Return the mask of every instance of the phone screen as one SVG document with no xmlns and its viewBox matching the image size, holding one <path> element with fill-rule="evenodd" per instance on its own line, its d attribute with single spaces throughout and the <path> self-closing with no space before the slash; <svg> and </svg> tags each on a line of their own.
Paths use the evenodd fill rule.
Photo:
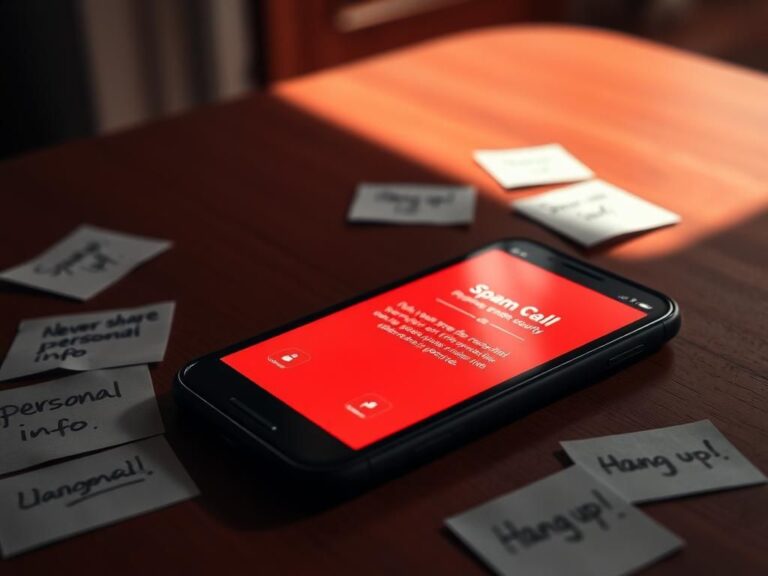
<svg viewBox="0 0 768 576">
<path fill-rule="evenodd" d="M 222 361 L 350 447 L 359 450 L 495 386 L 645 317 L 646 313 L 500 249 L 493 249 L 223 357 Z"/>
</svg>

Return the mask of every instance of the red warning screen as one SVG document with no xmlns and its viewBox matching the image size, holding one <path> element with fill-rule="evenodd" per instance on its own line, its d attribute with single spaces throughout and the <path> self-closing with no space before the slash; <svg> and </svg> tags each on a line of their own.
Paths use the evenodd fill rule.
<svg viewBox="0 0 768 576">
<path fill-rule="evenodd" d="M 625 326 L 645 316 L 643 312 L 496 248 L 224 357 L 222 361 L 300 413 L 353 449 L 363 448 L 507 380 Z"/>
</svg>

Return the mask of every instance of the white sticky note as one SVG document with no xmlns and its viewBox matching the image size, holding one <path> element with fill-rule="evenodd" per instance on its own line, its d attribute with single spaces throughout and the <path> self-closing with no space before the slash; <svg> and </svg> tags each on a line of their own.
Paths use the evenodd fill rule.
<svg viewBox="0 0 768 576">
<path fill-rule="evenodd" d="M 149 371 L 145 365 L 118 369 L 92 371 L 44 383 L 0 391 L 0 475 L 19 470 L 55 459 L 125 443 L 160 434 L 164 431 Z"/>
<path fill-rule="evenodd" d="M 65 538 L 136 516 L 197 496 L 199 491 L 163 437 L 159 436 L 92 455 L 0 480 L 0 547 L 3 557 L 7 558 Z"/>
<path fill-rule="evenodd" d="M 670 225 L 680 222 L 680 217 L 676 214 L 640 198 L 606 182 L 599 180 L 594 180 L 515 201 L 511 204 L 517 211 L 586 247 L 590 247 L 613 238 Z"/>
<path fill-rule="evenodd" d="M 530 576 L 565 574 L 572 576 L 617 576 L 631 573 L 651 564 L 679 549 L 684 544 L 680 539 L 619 496 L 578 466 L 573 466 L 537 482 L 446 520 L 447 527 L 496 572 L 503 575 Z"/>
<path fill-rule="evenodd" d="M 510 189 L 531 186 L 582 181 L 593 177 L 594 173 L 559 144 L 550 144 L 541 146 L 499 150 L 476 150 L 473 155 L 475 161 L 489 173 L 503 188 Z"/>
<path fill-rule="evenodd" d="M 349 211 L 348 220 L 354 222 L 375 222 L 395 224 L 420 224 L 449 225 L 468 224 L 473 221 L 476 201 L 476 191 L 473 186 L 453 185 L 436 185 L 393 183 L 361 183 L 357 188 L 355 197 Z"/>
<path fill-rule="evenodd" d="M 157 362 L 163 359 L 171 326 L 175 302 L 162 302 L 137 308 L 111 310 L 85 314 L 43 317 L 22 321 L 19 326 L 17 335 L 0 369 L 0 381 L 59 368 L 78 371 Z"/>
<path fill-rule="evenodd" d="M 665 499 L 718 490 L 766 483 L 766 476 L 753 465 L 731 444 L 708 419 L 689 424 L 589 439 L 560 442 L 563 448 L 572 460 L 609 485 L 626 499 L 638 503 Z"/>
<path fill-rule="evenodd" d="M 0 272 L 0 279 L 81 300 L 87 300 L 113 284 L 141 264 L 170 248 L 171 241 L 131 235 L 87 225 L 82 225 L 44 252 L 31 260 Z"/>
</svg>

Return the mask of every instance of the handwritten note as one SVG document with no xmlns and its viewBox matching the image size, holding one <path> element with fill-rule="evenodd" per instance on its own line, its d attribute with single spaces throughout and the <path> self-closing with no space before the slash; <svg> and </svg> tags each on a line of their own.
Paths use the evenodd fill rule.
<svg viewBox="0 0 768 576">
<path fill-rule="evenodd" d="M 476 190 L 470 186 L 381 183 L 362 183 L 358 187 L 348 215 L 349 221 L 374 222 L 397 224 L 424 224 L 447 225 L 469 224 L 473 221 L 475 208 Z"/>
<path fill-rule="evenodd" d="M 561 442 L 563 448 L 572 460 L 612 487 L 627 500 L 638 503 L 689 495 L 704 492 L 765 483 L 767 478 L 743 456 L 708 419 L 688 424 L 645 431 L 580 440 Z"/>
<path fill-rule="evenodd" d="M 644 200 L 604 181 L 594 180 L 515 201 L 512 204 L 516 210 L 586 247 L 590 247 L 613 238 L 674 224 L 680 222 L 680 216 Z"/>
<path fill-rule="evenodd" d="M 150 439 L 8 478 L 0 481 L 0 547 L 5 559 L 55 541 L 173 504 L 193 497 L 200 493 L 163 437 L 155 437 Z"/>
<path fill-rule="evenodd" d="M 680 548 L 682 541 L 579 467 L 573 466 L 528 486 L 446 520 L 447 525 L 462 541 L 500 575 L 537 576 L 544 574 L 567 574 L 571 576 L 616 576 L 633 572 L 656 561 Z"/>
<path fill-rule="evenodd" d="M 88 225 L 82 225 L 46 251 L 35 258 L 22 264 L 0 272 L 0 278 L 15 283 L 86 301 L 123 277 L 136 267 L 171 247 L 171 241 L 136 236 L 108 230 Z"/>
<path fill-rule="evenodd" d="M 118 369 L 93 371 L 40 384 L 16 388 L 0 392 L 0 475 L 32 466 L 54 459 L 125 443 L 162 433 L 164 429 L 155 398 L 151 378 L 147 366 L 136 366 Z"/>
<path fill-rule="evenodd" d="M 174 302 L 162 302 L 138 308 L 113 310 L 77 315 L 55 316 L 25 320 L 20 324 L 17 335 L 0 369 L 0 381 L 59 368 L 80 371 L 161 361 L 164 356 L 175 306 Z"/>
<path fill-rule="evenodd" d="M 572 182 L 589 179 L 595 174 L 590 169 L 578 160 L 559 144 L 550 144 L 542 146 L 501 150 L 478 150 L 474 152 L 474 159 L 482 167 L 504 188 L 511 189 L 530 186 Z"/>
</svg>

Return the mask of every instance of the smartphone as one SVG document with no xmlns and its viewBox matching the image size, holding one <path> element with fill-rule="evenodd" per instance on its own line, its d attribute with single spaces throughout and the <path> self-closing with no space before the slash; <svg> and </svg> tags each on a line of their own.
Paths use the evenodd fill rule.
<svg viewBox="0 0 768 576">
<path fill-rule="evenodd" d="M 408 278 L 354 298 L 189 363 L 177 373 L 173 393 L 182 406 L 211 422 L 231 440 L 268 457 L 298 475 L 335 482 L 361 482 L 396 474 L 489 429 L 524 414 L 656 350 L 677 333 L 681 322 L 677 303 L 658 292 L 531 241 L 512 239 L 497 242 Z"/>
</svg>

